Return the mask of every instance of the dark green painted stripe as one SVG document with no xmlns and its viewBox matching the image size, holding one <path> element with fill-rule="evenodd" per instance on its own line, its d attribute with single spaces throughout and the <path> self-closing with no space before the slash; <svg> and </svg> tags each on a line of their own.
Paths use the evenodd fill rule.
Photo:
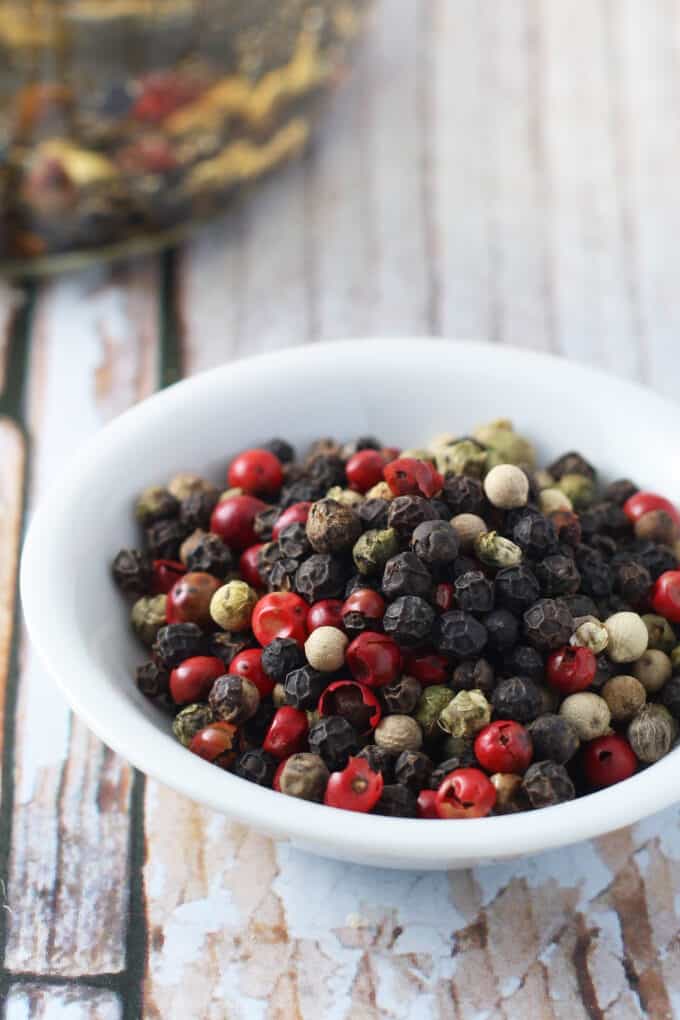
<svg viewBox="0 0 680 1020">
<path fill-rule="evenodd" d="M 179 313 L 178 270 L 177 265 L 178 259 L 176 251 L 170 250 L 161 257 L 159 296 L 160 301 L 159 316 L 160 342 L 160 372 L 159 387 L 163 388 L 176 382 L 182 378 L 184 372 L 182 352 L 182 331 Z"/>
<path fill-rule="evenodd" d="M 23 291 L 23 301 L 15 312 L 9 330 L 7 358 L 5 368 L 5 383 L 0 398 L 0 414 L 10 417 L 18 424 L 23 426 L 23 419 L 25 392 L 25 385 L 28 373 L 28 361 L 30 349 L 30 330 L 35 302 L 35 285 L 28 285 Z"/>
</svg>

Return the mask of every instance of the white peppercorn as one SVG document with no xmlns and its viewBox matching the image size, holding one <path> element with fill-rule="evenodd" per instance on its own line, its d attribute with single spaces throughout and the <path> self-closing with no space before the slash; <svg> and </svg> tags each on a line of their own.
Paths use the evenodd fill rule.
<svg viewBox="0 0 680 1020">
<path fill-rule="evenodd" d="M 647 649 L 644 653 L 633 665 L 631 669 L 632 674 L 640 681 L 647 693 L 652 694 L 658 692 L 665 684 L 672 674 L 672 665 L 670 657 L 664 652 L 658 649 Z"/>
<path fill-rule="evenodd" d="M 580 692 L 567 696 L 560 707 L 559 714 L 571 723 L 582 741 L 586 742 L 604 735 L 609 731 L 611 719 L 611 713 L 607 702 L 599 695 L 589 692 Z"/>
<path fill-rule="evenodd" d="M 525 473 L 518 467 L 512 464 L 500 464 L 489 471 L 484 480 L 484 492 L 492 505 L 502 509 L 512 509 L 525 506 L 528 500 L 529 492 L 529 482 Z"/>
<path fill-rule="evenodd" d="M 607 652 L 609 657 L 613 662 L 620 663 L 634 662 L 641 657 L 648 647 L 648 632 L 644 622 L 637 613 L 623 611 L 614 614 L 604 621 L 604 625 L 608 633 L 608 641 Z"/>
<path fill-rule="evenodd" d="M 453 517 L 450 522 L 457 534 L 462 548 L 464 549 L 469 548 L 473 545 L 477 537 L 487 532 L 488 528 L 486 523 L 480 516 L 470 513 L 461 513 Z"/>
<path fill-rule="evenodd" d="M 545 488 L 540 491 L 538 499 L 540 511 L 545 515 L 548 515 L 558 511 L 573 511 L 573 505 L 568 496 L 559 489 L 555 488 Z"/>
<path fill-rule="evenodd" d="M 611 712 L 611 717 L 614 722 L 624 722 L 633 718 L 645 704 L 647 693 L 644 686 L 635 676 L 627 675 L 617 675 L 608 680 L 602 689 L 601 695 L 606 702 Z"/>
<path fill-rule="evenodd" d="M 596 655 L 607 649 L 609 634 L 603 623 L 592 616 L 573 621 L 577 624 L 575 631 L 570 639 L 570 644 L 575 647 L 587 647 Z"/>
<path fill-rule="evenodd" d="M 374 736 L 375 743 L 380 747 L 390 751 L 399 752 L 406 750 L 420 750 L 423 738 L 422 731 L 417 721 L 411 716 L 394 714 L 384 717 L 375 729 Z"/>
<path fill-rule="evenodd" d="M 640 761 L 646 764 L 654 763 L 667 754 L 670 750 L 677 734 L 677 723 L 665 707 L 658 704 L 649 704 L 644 706 L 630 723 L 627 730 L 627 737 L 634 752 Z"/>
<path fill-rule="evenodd" d="M 313 630 L 305 642 L 304 649 L 308 663 L 315 669 L 321 672 L 331 672 L 338 669 L 343 665 L 348 639 L 344 632 L 333 626 L 322 626 Z"/>
</svg>

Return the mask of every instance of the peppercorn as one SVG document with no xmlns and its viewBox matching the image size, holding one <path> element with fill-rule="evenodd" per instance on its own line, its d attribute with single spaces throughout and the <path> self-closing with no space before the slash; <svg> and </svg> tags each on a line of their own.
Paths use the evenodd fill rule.
<svg viewBox="0 0 680 1020">
<path fill-rule="evenodd" d="M 286 694 L 284 684 L 278 681 L 275 685 L 272 691 L 272 702 L 277 709 L 287 704 Z"/>
<path fill-rule="evenodd" d="M 491 706 L 482 692 L 478 690 L 464 690 L 458 692 L 455 696 L 441 711 L 438 718 L 438 724 L 443 731 L 451 736 L 468 739 L 472 737 L 489 723 L 491 718 Z"/>
<path fill-rule="evenodd" d="M 366 450 L 371 450 L 380 451 L 384 445 L 374 436 L 361 436 L 351 441 L 343 443 L 340 452 L 341 459 L 345 461 L 349 460 L 354 454 Z"/>
<path fill-rule="evenodd" d="M 155 559 L 169 559 L 174 560 L 178 559 L 180 545 L 193 529 L 174 519 L 168 520 L 164 519 L 156 522 L 145 529 L 146 542 L 150 555 Z"/>
<path fill-rule="evenodd" d="M 634 558 L 648 569 L 653 582 L 657 580 L 660 575 L 668 571 L 678 569 L 678 560 L 672 549 L 666 546 L 650 542 L 637 542 L 633 551 Z"/>
<path fill-rule="evenodd" d="M 648 570 L 640 563 L 632 559 L 619 560 L 612 565 L 615 592 L 632 605 L 639 605 L 646 601 L 651 587 L 652 581 Z"/>
<path fill-rule="evenodd" d="M 273 528 L 282 512 L 280 507 L 276 506 L 268 506 L 257 514 L 253 521 L 253 529 L 258 539 L 262 542 L 268 542 L 272 540 L 273 536 Z"/>
<path fill-rule="evenodd" d="M 314 554 L 300 564 L 295 576 L 295 591 L 311 604 L 324 599 L 342 597 L 349 572 L 344 562 L 327 554 Z"/>
<path fill-rule="evenodd" d="M 186 566 L 188 559 L 193 552 L 200 544 L 202 540 L 208 532 L 200 528 L 196 528 L 180 545 L 179 554 L 179 561 Z"/>
<path fill-rule="evenodd" d="M 613 577 L 610 569 L 601 554 L 596 550 L 586 545 L 581 545 L 575 549 L 575 560 L 581 576 L 581 592 L 596 599 L 609 597 L 613 587 Z"/>
<path fill-rule="evenodd" d="M 278 437 L 275 437 L 262 444 L 260 448 L 268 451 L 274 454 L 282 464 L 289 464 L 295 459 L 295 453 L 294 449 L 290 443 Z"/>
<path fill-rule="evenodd" d="M 380 698 L 387 714 L 411 714 L 418 703 L 422 693 L 422 686 L 413 676 L 403 675 L 392 683 L 380 688 Z"/>
<path fill-rule="evenodd" d="M 473 546 L 475 553 L 481 562 L 496 569 L 506 568 L 518 565 L 522 559 L 522 551 L 516 544 L 500 535 L 495 531 L 489 531 L 477 536 L 474 541 Z"/>
<path fill-rule="evenodd" d="M 534 809 L 552 806 L 574 799 L 575 795 L 575 788 L 564 766 L 552 761 L 547 760 L 536 762 L 529 766 L 522 780 L 522 790 Z"/>
<path fill-rule="evenodd" d="M 554 554 L 546 557 L 536 565 L 536 576 L 539 582 L 542 594 L 549 597 L 569 595 L 573 595 L 578 591 L 581 581 L 580 574 L 572 557 L 559 554 Z"/>
<path fill-rule="evenodd" d="M 228 668 L 233 660 L 240 652 L 252 647 L 254 640 L 251 632 L 245 632 L 241 634 L 232 634 L 228 632 L 217 632 L 206 636 L 206 654 L 221 659 Z"/>
<path fill-rule="evenodd" d="M 285 760 L 278 775 L 278 785 L 281 792 L 287 795 L 314 802 L 321 802 L 329 780 L 330 773 L 323 759 L 317 754 L 303 752 L 292 755 Z"/>
<path fill-rule="evenodd" d="M 491 701 L 495 717 L 499 719 L 511 719 L 521 723 L 529 723 L 542 713 L 544 706 L 542 692 L 538 684 L 528 677 L 514 676 L 499 681 L 491 696 Z"/>
<path fill-rule="evenodd" d="M 142 526 L 146 527 L 160 520 L 173 518 L 177 516 L 179 511 L 179 501 L 163 486 L 149 486 L 140 493 L 135 505 L 135 516 Z"/>
<path fill-rule="evenodd" d="M 574 619 L 588 617 L 597 618 L 597 605 L 589 596 L 579 594 L 571 596 L 565 596 L 563 599 Z"/>
<path fill-rule="evenodd" d="M 403 552 L 389 559 L 385 565 L 382 582 L 382 590 L 387 599 L 392 600 L 404 595 L 415 595 L 428 598 L 432 592 L 433 582 L 432 577 L 426 567 L 413 552 Z"/>
<path fill-rule="evenodd" d="M 159 698 L 169 692 L 169 675 L 168 671 L 154 661 L 149 661 L 138 667 L 136 671 L 136 685 L 140 692 L 146 697 L 152 700 Z"/>
<path fill-rule="evenodd" d="M 310 665 L 306 664 L 289 672 L 284 679 L 285 703 L 295 708 L 304 710 L 315 708 L 321 694 L 328 682 L 328 677 Z"/>
<path fill-rule="evenodd" d="M 396 533 L 391 527 L 383 530 L 368 530 L 361 535 L 355 544 L 352 551 L 353 559 L 358 571 L 364 575 L 374 574 L 382 571 L 387 561 L 398 552 L 398 543 Z"/>
<path fill-rule="evenodd" d="M 537 680 L 542 680 L 544 675 L 544 659 L 538 650 L 528 645 L 517 645 L 508 650 L 503 657 L 503 672 L 509 675 L 525 676 Z"/>
<path fill-rule="evenodd" d="M 671 651 L 670 656 L 671 660 L 672 668 L 674 674 L 680 671 L 680 645 L 676 645 Z"/>
<path fill-rule="evenodd" d="M 191 529 L 209 527 L 211 515 L 219 499 L 219 494 L 216 490 L 195 490 L 191 492 L 181 501 L 179 509 L 179 519 L 182 524 Z"/>
<path fill-rule="evenodd" d="M 496 609 L 484 616 L 483 621 L 487 631 L 489 651 L 504 652 L 516 643 L 519 632 L 519 620 L 506 609 Z"/>
<path fill-rule="evenodd" d="M 530 468 L 535 464 L 535 452 L 531 443 L 514 431 L 512 423 L 506 419 L 499 419 L 478 427 L 474 432 L 474 438 L 490 448 L 489 457 L 489 464 L 510 464 L 523 465 Z"/>
<path fill-rule="evenodd" d="M 661 509 L 647 511 L 636 520 L 634 527 L 635 534 L 638 539 L 668 546 L 672 546 L 678 536 L 678 527 L 675 519 L 666 511 Z"/>
<path fill-rule="evenodd" d="M 603 622 L 609 636 L 607 650 L 609 657 L 613 662 L 620 663 L 634 662 L 641 657 L 647 648 L 648 642 L 648 631 L 640 616 L 632 612 L 619 612 L 610 616 Z"/>
<path fill-rule="evenodd" d="M 656 649 L 648 649 L 632 664 L 631 671 L 633 676 L 637 678 L 643 686 L 648 694 L 656 693 L 661 690 L 671 676 L 672 670 L 672 664 L 668 655 L 663 651 Z"/>
<path fill-rule="evenodd" d="M 261 747 L 277 711 L 272 701 L 261 700 L 257 710 L 251 718 L 240 729 L 240 744 L 243 750 Z"/>
<path fill-rule="evenodd" d="M 389 503 L 388 518 L 388 527 L 394 530 L 398 539 L 404 544 L 408 542 L 412 533 L 418 525 L 426 521 L 433 521 L 438 519 L 435 511 L 428 500 L 419 495 L 402 495 L 395 498 Z"/>
<path fill-rule="evenodd" d="M 495 681 L 493 669 L 487 660 L 483 658 L 473 660 L 467 660 L 457 666 L 453 673 L 451 686 L 455 691 L 476 689 L 487 695 L 492 691 Z"/>
<path fill-rule="evenodd" d="M 251 748 L 243 752 L 236 760 L 234 767 L 234 774 L 257 785 L 271 788 L 278 763 L 274 757 L 260 748 Z"/>
<path fill-rule="evenodd" d="M 318 553 L 337 553 L 352 548 L 361 533 L 361 523 L 353 508 L 331 499 L 323 499 L 312 504 L 306 524 L 306 535 L 313 549 Z"/>
<path fill-rule="evenodd" d="M 547 713 L 539 716 L 529 724 L 528 730 L 532 740 L 534 751 L 534 757 L 538 760 L 548 759 L 559 764 L 565 764 L 574 757 L 580 745 L 579 737 L 573 725 L 568 719 L 553 713 Z"/>
<path fill-rule="evenodd" d="M 378 772 L 383 776 L 385 783 L 390 783 L 394 782 L 394 772 L 397 756 L 392 752 L 375 744 L 369 744 L 362 748 L 357 757 L 366 760 L 373 771 Z"/>
<path fill-rule="evenodd" d="M 300 502 L 306 502 L 311 503 L 323 497 L 329 486 L 305 476 L 286 483 L 282 488 L 279 495 L 278 504 L 281 510 L 285 510 Z"/>
<path fill-rule="evenodd" d="M 188 705 L 182 708 L 175 717 L 172 724 L 173 735 L 187 748 L 196 734 L 214 721 L 214 715 L 209 705 L 202 702 Z"/>
<path fill-rule="evenodd" d="M 308 662 L 316 670 L 323 672 L 332 672 L 340 668 L 344 661 L 345 651 L 349 642 L 347 636 L 338 628 L 330 626 L 322 626 L 313 630 L 304 645 L 305 654 Z"/>
<path fill-rule="evenodd" d="M 527 809 L 528 805 L 523 793 L 521 776 L 513 773 L 498 773 L 491 775 L 490 780 L 496 791 L 496 798 L 494 809 L 494 814 L 508 814 Z"/>
<path fill-rule="evenodd" d="M 425 740 L 428 741 L 441 734 L 438 724 L 438 719 L 441 712 L 453 698 L 454 694 L 449 688 L 435 683 L 425 688 L 418 701 L 414 715 L 415 719 L 421 728 Z"/>
<path fill-rule="evenodd" d="M 300 560 L 289 558 L 281 558 L 274 563 L 269 571 L 267 578 L 267 588 L 268 592 L 289 592 L 293 590 L 297 571 L 300 565 Z"/>
<path fill-rule="evenodd" d="M 136 595 L 144 595 L 149 591 L 152 574 L 152 563 L 146 554 L 135 549 L 121 549 L 113 560 L 112 567 L 112 573 L 115 582 L 121 590 L 127 594 Z"/>
<path fill-rule="evenodd" d="M 478 478 L 482 477 L 485 471 L 487 455 L 482 446 L 474 440 L 467 438 L 440 445 L 433 449 L 436 465 L 439 472 L 443 474 L 463 475 Z"/>
<path fill-rule="evenodd" d="M 414 529 L 411 539 L 411 547 L 413 552 L 423 563 L 436 566 L 452 562 L 457 557 L 460 543 L 456 531 L 447 520 L 436 520 L 434 521 L 424 521 Z"/>
<path fill-rule="evenodd" d="M 309 729 L 308 740 L 310 750 L 321 757 L 330 771 L 338 771 L 344 768 L 349 757 L 357 753 L 359 749 L 358 735 L 353 726 L 343 716 L 327 716 L 322 718 Z"/>
<path fill-rule="evenodd" d="M 258 600 L 257 593 L 245 582 L 234 579 L 216 590 L 210 601 L 210 615 L 215 623 L 225 630 L 244 630 L 249 626 L 252 612 Z"/>
<path fill-rule="evenodd" d="M 423 733 L 416 719 L 408 715 L 395 714 L 384 717 L 377 726 L 374 733 L 374 740 L 377 745 L 393 752 L 400 752 L 404 750 L 411 750 L 416 751 L 420 749 L 423 739 Z"/>
<path fill-rule="evenodd" d="M 389 504 L 394 498 L 394 494 L 387 482 L 381 481 L 369 489 L 365 494 L 366 500 L 378 499 L 387 501 Z"/>
<path fill-rule="evenodd" d="M 155 660 L 169 670 L 173 669 L 186 659 L 202 654 L 203 636 L 199 627 L 193 623 L 178 623 L 160 627 L 157 633 L 155 642 L 152 649 Z"/>
<path fill-rule="evenodd" d="M 530 559 L 539 559 L 545 556 L 556 547 L 557 539 L 557 532 L 555 526 L 551 520 L 538 512 L 523 512 L 512 528 L 512 539 Z"/>
<path fill-rule="evenodd" d="M 389 503 L 387 499 L 372 498 L 362 500 L 356 511 L 363 528 L 367 530 L 383 530 L 387 528 L 387 522 Z"/>
<path fill-rule="evenodd" d="M 647 693 L 644 686 L 636 677 L 629 675 L 617 675 L 608 680 L 602 689 L 601 694 L 610 709 L 611 717 L 614 722 L 624 722 L 630 720 L 645 705 Z"/>
<path fill-rule="evenodd" d="M 677 723 L 666 707 L 659 704 L 646 704 L 632 720 L 627 729 L 627 738 L 637 758 L 645 764 L 651 764 L 659 760 L 669 752 L 677 734 Z"/>
<path fill-rule="evenodd" d="M 456 738 L 448 737 L 447 741 L 455 742 L 458 746 L 458 753 L 452 756 L 446 757 L 433 769 L 428 784 L 430 789 L 437 789 L 449 773 L 459 768 L 474 767 L 479 767 L 473 748 L 473 742 L 469 740 L 463 740 Z"/>
<path fill-rule="evenodd" d="M 572 512 L 566 511 L 557 511 L 549 515 L 549 519 L 552 523 L 556 533 L 558 542 L 571 548 L 576 547 L 581 543 L 582 535 L 582 530 L 578 516 Z"/>
<path fill-rule="evenodd" d="M 592 504 L 596 493 L 596 489 L 592 479 L 582 474 L 573 472 L 569 472 L 562 475 L 560 479 L 556 482 L 556 487 L 567 495 L 576 510 L 583 510 Z"/>
<path fill-rule="evenodd" d="M 524 612 L 523 618 L 525 635 L 530 644 L 544 652 L 555 650 L 568 642 L 573 630 L 573 619 L 565 603 L 560 599 L 540 599 Z"/>
<path fill-rule="evenodd" d="M 472 549 L 475 543 L 480 537 L 488 532 L 487 524 L 482 518 L 474 514 L 465 513 L 454 516 L 451 520 L 450 523 L 457 536 L 461 549 Z"/>
<path fill-rule="evenodd" d="M 587 477 L 590 481 L 594 482 L 596 478 L 596 473 L 594 468 L 580 453 L 573 451 L 569 451 L 558 458 L 549 465 L 548 470 L 553 477 L 557 480 L 561 479 L 565 474 L 578 474 Z"/>
<path fill-rule="evenodd" d="M 540 588 L 537 578 L 529 567 L 525 564 L 520 564 L 500 570 L 496 575 L 494 585 L 496 599 L 499 606 L 507 609 L 514 614 L 520 614 L 539 600 Z"/>
<path fill-rule="evenodd" d="M 668 710 L 675 719 L 680 719 L 680 674 L 675 674 L 663 686 L 660 697 L 661 702 Z"/>
<path fill-rule="evenodd" d="M 444 655 L 459 659 L 478 658 L 481 654 L 487 642 L 487 631 L 483 624 L 470 614 L 463 611 L 456 610 L 444 614 L 439 618 L 435 632 L 435 648 Z"/>
<path fill-rule="evenodd" d="M 304 653 L 296 641 L 291 638 L 276 637 L 262 651 L 261 665 L 265 673 L 275 681 L 283 681 L 289 673 L 303 666 L 305 659 Z"/>
<path fill-rule="evenodd" d="M 616 539 L 621 539 L 630 535 L 630 520 L 622 508 L 613 502 L 602 501 L 581 512 L 580 518 L 583 534 L 591 536 L 597 533 L 608 535 Z"/>
<path fill-rule="evenodd" d="M 613 481 L 605 488 L 603 494 L 604 499 L 617 505 L 622 506 L 628 499 L 639 491 L 638 486 L 629 479 L 625 478 Z"/>
<path fill-rule="evenodd" d="M 421 751 L 404 750 L 399 755 L 395 764 L 394 773 L 396 782 L 408 787 L 412 792 L 417 793 L 428 786 L 428 782 L 433 769 L 433 765 L 429 757 Z"/>
<path fill-rule="evenodd" d="M 159 631 L 166 623 L 166 612 L 167 596 L 162 594 L 157 596 L 143 596 L 134 603 L 131 610 L 131 623 L 137 637 L 146 645 L 151 647 L 156 640 Z"/>
<path fill-rule="evenodd" d="M 280 531 L 278 539 L 278 545 L 283 558 L 297 560 L 301 560 L 311 554 L 312 549 L 307 536 L 305 527 L 301 522 L 296 522 L 288 525 Z"/>
<path fill-rule="evenodd" d="M 493 585 L 480 570 L 475 570 L 464 573 L 455 579 L 455 593 L 457 605 L 465 612 L 482 614 L 493 609 L 494 597 Z"/>
<path fill-rule="evenodd" d="M 200 537 L 186 557 L 186 563 L 188 570 L 193 571 L 209 573 L 220 579 L 224 579 L 232 566 L 232 555 L 229 549 L 218 535 L 208 532 Z"/>
<path fill-rule="evenodd" d="M 600 621 L 594 616 L 574 619 L 575 630 L 570 639 L 570 646 L 575 647 L 589 648 L 596 656 L 607 648 L 609 638 L 608 631 Z"/>
<path fill-rule="evenodd" d="M 479 480 L 465 475 L 456 475 L 446 474 L 441 495 L 451 510 L 451 516 L 466 515 L 480 515 L 487 505 L 482 484 Z"/>
<path fill-rule="evenodd" d="M 240 675 L 225 675 L 215 680 L 209 694 L 209 704 L 216 718 L 240 726 L 254 715 L 259 706 L 260 696 L 257 686 L 245 677 Z"/>
<path fill-rule="evenodd" d="M 435 620 L 435 613 L 432 607 L 421 597 L 413 595 L 407 595 L 398 598 L 387 607 L 383 619 L 383 628 L 385 633 L 393 637 L 400 645 L 409 646 L 416 645 L 425 640 L 431 631 Z"/>
<path fill-rule="evenodd" d="M 611 713 L 607 703 L 601 696 L 591 692 L 582 691 L 568 696 L 562 703 L 559 710 L 560 715 L 572 724 L 580 739 L 585 742 L 595 739 L 606 734 L 609 730 L 611 719 Z"/>
<path fill-rule="evenodd" d="M 648 634 L 648 648 L 653 649 L 658 649 L 667 653 L 671 653 L 677 642 L 676 636 L 670 624 L 664 617 L 653 614 L 644 614 L 641 618 L 646 627 Z"/>
<path fill-rule="evenodd" d="M 503 509 L 510 509 L 525 506 L 529 496 L 529 483 L 526 474 L 518 467 L 507 462 L 491 468 L 484 480 L 484 491 L 487 498 L 493 506 Z"/>
<path fill-rule="evenodd" d="M 364 502 L 364 496 L 359 492 L 336 485 L 330 488 L 326 493 L 326 499 L 335 501 L 344 506 L 349 507 L 357 511 L 359 506 Z"/>
<path fill-rule="evenodd" d="M 391 785 L 385 785 L 379 800 L 373 809 L 373 813 L 384 816 L 414 818 L 418 817 L 417 802 L 417 795 L 406 786 L 398 783 Z"/>
</svg>

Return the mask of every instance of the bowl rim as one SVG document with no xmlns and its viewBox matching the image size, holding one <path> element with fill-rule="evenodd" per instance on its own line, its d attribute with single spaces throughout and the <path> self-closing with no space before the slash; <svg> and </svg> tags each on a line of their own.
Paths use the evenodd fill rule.
<svg viewBox="0 0 680 1020">
<path fill-rule="evenodd" d="M 391 818 L 343 811 L 283 796 L 217 769 L 192 754 L 152 723 L 131 703 L 122 708 L 105 684 L 106 669 L 95 669 L 79 638 L 76 618 L 54 594 L 44 578 L 56 576 L 60 535 L 68 534 L 69 508 L 78 500 L 87 476 L 99 473 L 108 451 L 137 442 L 140 429 L 163 417 L 190 394 L 195 401 L 225 379 L 233 382 L 265 360 L 277 372 L 300 359 L 357 356 L 367 343 L 381 345 L 384 356 L 406 359 L 427 347 L 441 355 L 441 344 L 449 345 L 459 358 L 489 358 L 490 344 L 478 341 L 461 341 L 424 337 L 336 340 L 257 354 L 190 376 L 153 395 L 121 414 L 87 441 L 66 468 L 58 485 L 40 502 L 29 525 L 20 563 L 20 593 L 27 630 L 42 663 L 73 710 L 101 740 L 141 771 L 199 803 L 278 838 L 311 845 L 331 856 L 364 856 L 373 864 L 378 856 L 437 866 L 463 857 L 487 862 L 571 844 L 634 823 L 680 800 L 676 754 L 672 754 L 620 784 L 564 804 L 529 813 L 463 820 L 453 828 L 434 820 Z M 493 357 L 513 372 L 532 372 L 539 364 L 561 372 L 565 388 L 600 380 L 618 400 L 638 402 L 640 414 L 653 414 L 661 427 L 679 429 L 680 408 L 649 388 L 552 354 L 493 344 Z"/>
</svg>

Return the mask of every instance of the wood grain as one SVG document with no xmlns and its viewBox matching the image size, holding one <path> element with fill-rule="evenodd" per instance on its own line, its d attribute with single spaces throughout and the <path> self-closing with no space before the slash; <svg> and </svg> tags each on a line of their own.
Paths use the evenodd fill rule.
<svg viewBox="0 0 680 1020">
<path fill-rule="evenodd" d="M 4 731 L 4 716 L 5 696 L 9 672 L 15 608 L 16 583 L 22 511 L 25 462 L 25 447 L 24 438 L 18 426 L 7 418 L 0 417 L 0 742 Z"/>
<path fill-rule="evenodd" d="M 124 963 L 130 769 L 74 719 L 28 643 L 24 641 L 16 733 L 15 762 L 15 803 L 7 896 L 11 909 L 5 964 L 9 969 L 62 975 L 93 974 L 119 971 Z M 137 263 L 111 274 L 104 269 L 45 286 L 36 309 L 31 368 L 30 423 L 35 445 L 31 477 L 31 504 L 58 480 L 59 467 L 84 438 L 112 416 L 152 390 L 155 380 L 155 271 L 152 263 Z"/>
<path fill-rule="evenodd" d="M 120 1020 L 122 1013 L 120 1002 L 114 993 L 81 985 L 72 987 L 55 986 L 49 984 L 25 983 L 10 989 L 5 1008 L 5 1020 L 59 1020 L 67 1018 L 71 1020 Z"/>
<path fill-rule="evenodd" d="M 23 296 L 19 290 L 0 278 L 0 395 L 5 390 L 5 377 L 6 363 L 9 347 L 10 331 L 15 312 L 22 302 Z"/>
</svg>

